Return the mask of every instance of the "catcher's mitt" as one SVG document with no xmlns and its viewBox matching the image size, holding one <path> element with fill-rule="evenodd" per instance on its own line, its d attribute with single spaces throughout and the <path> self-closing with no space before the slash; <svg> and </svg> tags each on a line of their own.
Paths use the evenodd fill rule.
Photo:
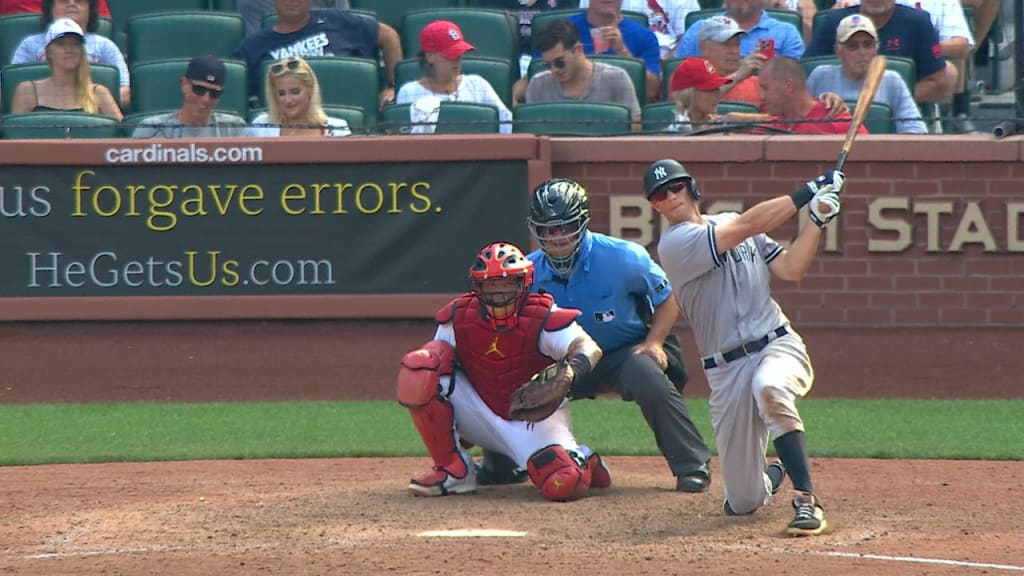
<svg viewBox="0 0 1024 576">
<path fill-rule="evenodd" d="M 568 394 L 574 378 L 574 371 L 567 359 L 550 366 L 532 377 L 530 381 L 513 392 L 510 398 L 510 417 L 514 420 L 520 420 L 530 422 L 540 422 L 555 412 Z"/>
</svg>

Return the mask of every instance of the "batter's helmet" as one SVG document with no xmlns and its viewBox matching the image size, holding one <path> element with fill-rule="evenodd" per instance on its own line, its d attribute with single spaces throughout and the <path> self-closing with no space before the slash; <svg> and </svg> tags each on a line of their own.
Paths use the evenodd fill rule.
<svg viewBox="0 0 1024 576">
<path fill-rule="evenodd" d="M 663 185 L 680 180 L 686 181 L 688 190 L 694 200 L 698 200 L 701 195 L 695 181 L 682 164 L 672 159 L 662 159 L 649 165 L 644 174 L 643 181 L 645 193 L 648 199 Z"/>
<path fill-rule="evenodd" d="M 552 179 L 544 182 L 534 189 L 530 202 L 528 222 L 531 231 L 544 252 L 546 258 L 553 268 L 561 275 L 566 276 L 574 265 L 582 247 L 583 239 L 589 225 L 589 200 L 585 189 L 577 182 L 567 179 Z"/>
<path fill-rule="evenodd" d="M 534 265 L 517 246 L 510 243 L 497 242 L 485 246 L 478 254 L 470 270 L 470 280 L 473 291 L 483 303 L 493 327 L 509 329 L 515 326 L 520 309 L 530 291 L 534 281 Z M 506 279 L 514 279 L 519 281 L 514 288 L 501 286 L 495 289 Z"/>
</svg>

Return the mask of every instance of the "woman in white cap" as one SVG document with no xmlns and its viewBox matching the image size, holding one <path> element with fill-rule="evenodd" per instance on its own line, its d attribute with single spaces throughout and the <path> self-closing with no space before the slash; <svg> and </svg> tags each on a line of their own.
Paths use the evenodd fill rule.
<svg viewBox="0 0 1024 576">
<path fill-rule="evenodd" d="M 47 43 L 46 31 L 53 21 L 60 18 L 70 18 L 84 31 L 86 56 L 91 63 L 111 65 L 118 69 L 120 80 L 120 104 L 126 108 L 130 103 L 130 73 L 123 54 L 113 41 L 97 33 L 101 15 L 109 15 L 106 9 L 106 4 L 97 0 L 36 0 L 35 5 L 40 14 L 41 33 L 26 36 L 17 47 L 10 64 L 40 63 L 45 61 L 45 50 Z"/>
<path fill-rule="evenodd" d="M 329 117 L 323 110 L 320 86 L 316 75 L 306 60 L 300 57 L 290 57 L 274 63 L 268 68 L 265 81 L 269 109 L 253 119 L 249 134 L 253 136 L 268 137 L 281 136 L 334 137 L 347 136 L 352 134 L 346 120 Z"/>
<path fill-rule="evenodd" d="M 12 114 L 36 111 L 74 111 L 107 115 L 120 120 L 124 117 L 113 96 L 105 86 L 92 82 L 88 60 L 85 55 L 83 30 L 72 19 L 60 18 L 53 22 L 47 30 L 46 59 L 51 71 L 51 76 L 42 80 L 23 81 L 16 88 L 11 109 Z"/>
<path fill-rule="evenodd" d="M 481 76 L 472 74 L 467 75 L 461 74 L 461 60 L 466 51 L 476 49 L 465 40 L 460 29 L 455 23 L 444 20 L 436 20 L 425 26 L 420 35 L 421 51 L 419 57 L 421 76 L 418 80 L 405 83 L 399 90 L 396 100 L 396 104 L 413 104 L 413 114 L 421 108 L 431 120 L 436 121 L 436 112 L 441 101 L 473 102 L 494 106 L 498 111 L 501 133 L 511 133 L 512 114 L 487 80 Z M 432 127 L 426 132 L 433 132 Z"/>
</svg>

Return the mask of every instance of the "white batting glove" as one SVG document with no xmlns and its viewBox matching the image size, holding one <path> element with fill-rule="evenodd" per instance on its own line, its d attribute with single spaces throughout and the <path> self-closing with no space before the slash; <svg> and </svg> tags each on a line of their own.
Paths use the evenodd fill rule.
<svg viewBox="0 0 1024 576">
<path fill-rule="evenodd" d="M 812 199 L 809 204 L 809 217 L 819 228 L 823 228 L 840 213 L 841 205 L 838 193 L 834 191 L 827 190 L 818 193 Z M 827 214 L 822 211 L 822 206 L 826 206 Z"/>
</svg>

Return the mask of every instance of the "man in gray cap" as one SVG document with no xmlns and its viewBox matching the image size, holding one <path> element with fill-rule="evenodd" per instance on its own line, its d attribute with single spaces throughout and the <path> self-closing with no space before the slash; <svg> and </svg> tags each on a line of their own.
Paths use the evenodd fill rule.
<svg viewBox="0 0 1024 576">
<path fill-rule="evenodd" d="M 740 55 L 740 41 L 746 34 L 732 18 L 722 15 L 707 18 L 697 34 L 697 39 L 701 57 L 710 62 L 719 74 L 730 79 L 732 88 L 721 97 L 725 100 L 742 101 L 760 105 L 760 87 L 756 73 L 769 56 L 759 51 L 752 52 L 742 59 Z"/>
<path fill-rule="evenodd" d="M 802 37 L 796 27 L 769 16 L 763 7 L 764 0 L 724 0 L 724 11 L 719 14 L 730 17 L 745 34 L 740 39 L 740 54 L 744 56 L 761 50 L 761 41 L 771 41 L 773 53 L 799 60 L 803 55 L 805 46 Z M 698 36 L 704 26 L 708 24 L 708 18 L 693 23 L 684 33 L 675 54 L 676 57 L 701 57 Z"/>
<path fill-rule="evenodd" d="M 192 58 L 185 73 L 179 80 L 184 101 L 182 107 L 177 111 L 149 117 L 142 121 L 133 132 L 133 138 L 142 139 L 149 138 L 241 137 L 246 135 L 247 126 L 244 120 L 232 114 L 214 111 L 225 89 L 226 68 L 222 61 L 211 55 L 205 55 Z"/>
</svg>

